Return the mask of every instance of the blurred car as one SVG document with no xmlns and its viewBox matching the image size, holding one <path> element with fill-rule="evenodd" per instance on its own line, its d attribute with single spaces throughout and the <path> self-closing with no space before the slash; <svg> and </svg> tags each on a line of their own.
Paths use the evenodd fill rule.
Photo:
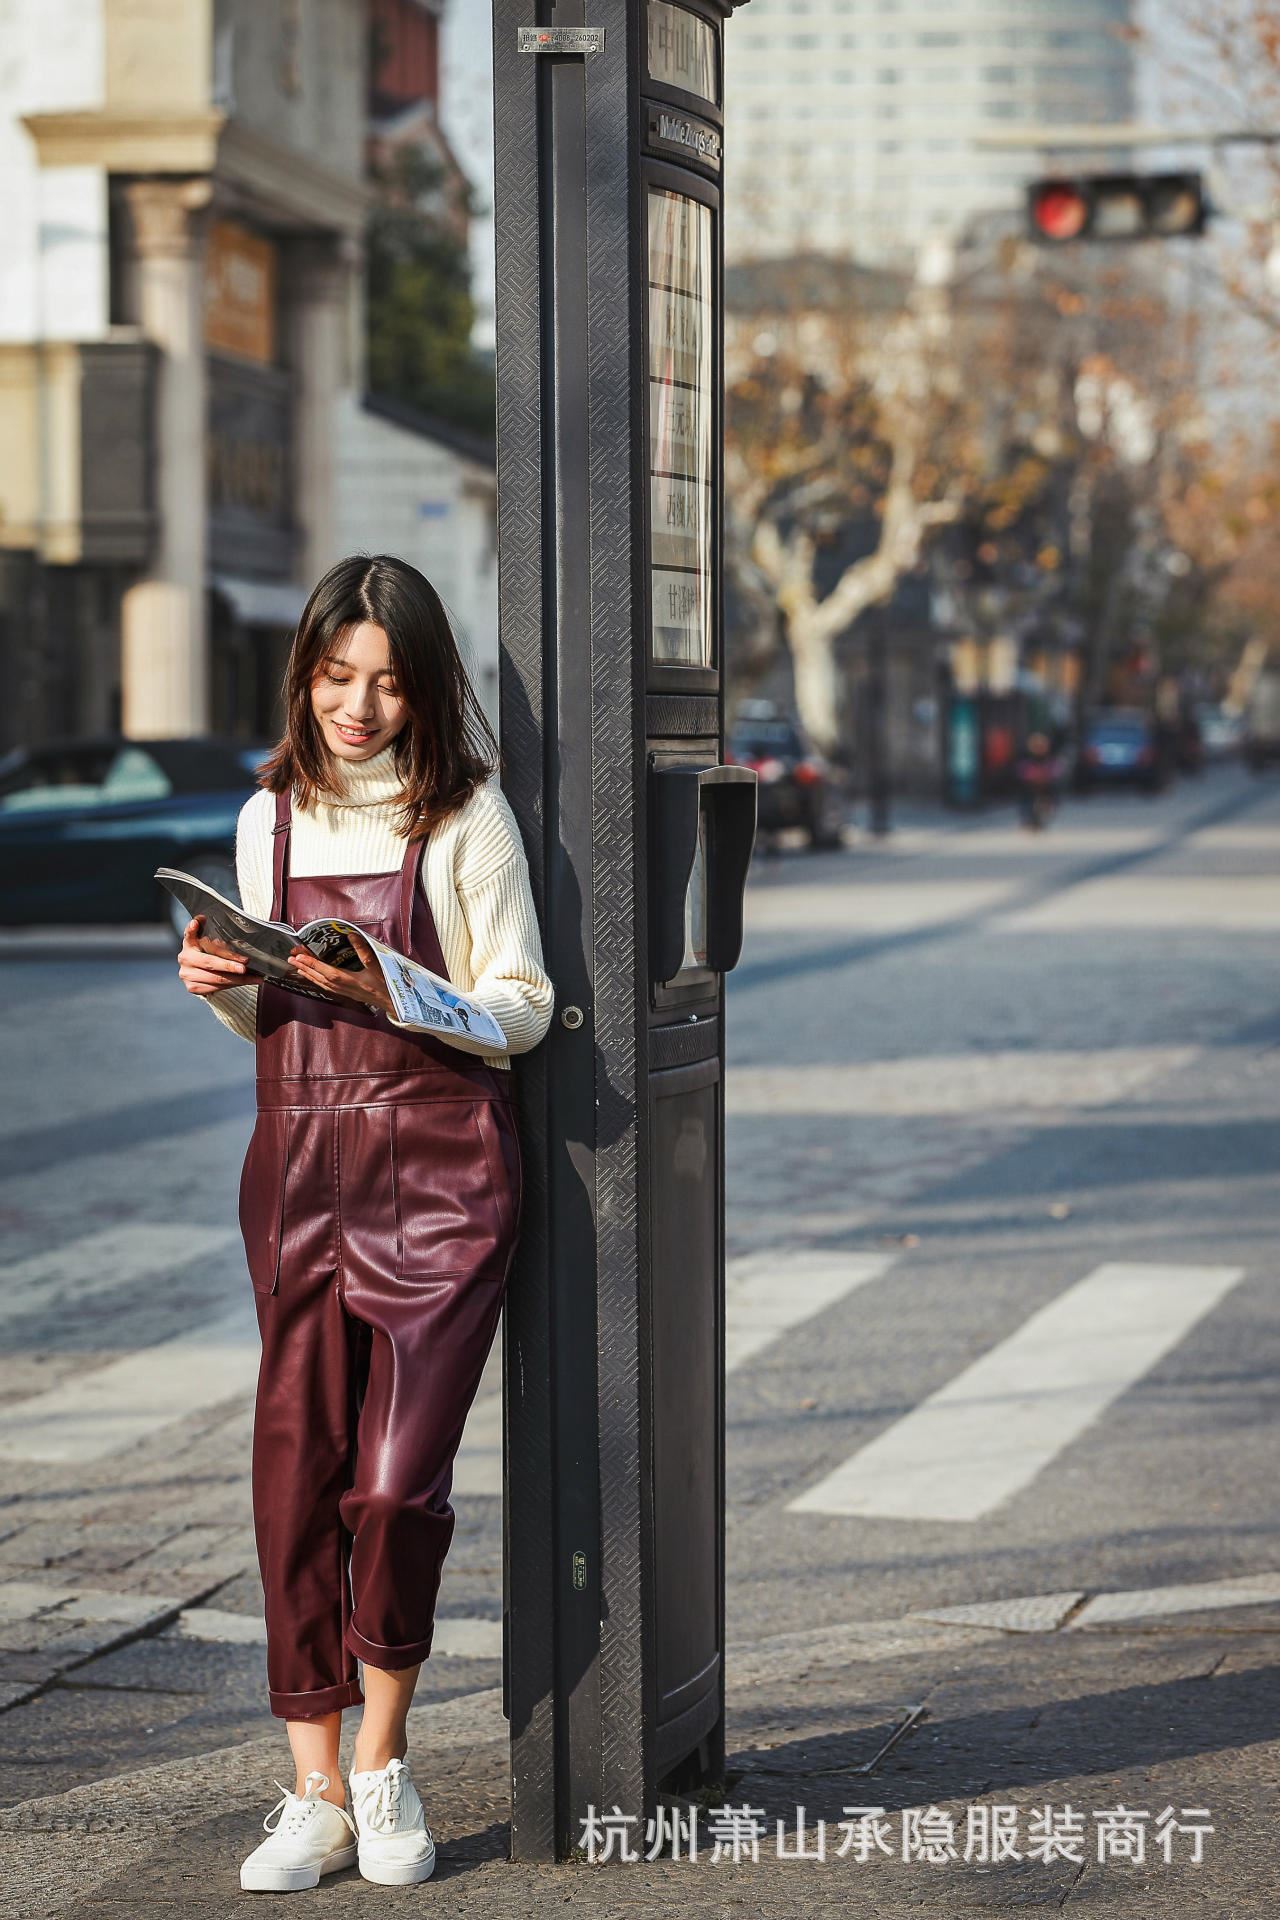
<svg viewBox="0 0 1280 1920">
<path fill-rule="evenodd" d="M 744 702 L 730 732 L 725 753 L 725 764 L 746 766 L 757 774 L 758 831 L 766 834 L 789 828 L 802 828 L 814 850 L 841 847 L 844 807 L 830 766 L 805 737 L 799 723 L 763 703 Z"/>
<path fill-rule="evenodd" d="M 1261 772 L 1268 764 L 1280 760 L 1280 673 L 1269 671 L 1261 674 L 1254 685 L 1246 709 L 1243 751 L 1246 762 L 1252 771 Z"/>
<path fill-rule="evenodd" d="M 1082 791 L 1099 785 L 1122 784 L 1135 785 L 1154 793 L 1167 783 L 1169 772 L 1168 758 L 1154 716 L 1143 709 L 1118 707 L 1097 710 L 1085 719 L 1076 766 L 1076 784 Z"/>
<path fill-rule="evenodd" d="M 85 924 L 169 920 L 179 934 L 189 916 L 152 878 L 159 865 L 179 866 L 233 899 L 236 895 L 234 847 L 237 812 L 255 789 L 255 772 L 270 749 L 214 738 L 135 741 L 117 737 L 55 742 L 33 749 L 17 749 L 0 760 L 0 925 Z"/>
<path fill-rule="evenodd" d="M 1244 716 L 1213 702 L 1203 702 L 1196 709 L 1205 759 L 1212 761 L 1220 761 L 1233 757 L 1241 751 L 1245 734 Z"/>
</svg>

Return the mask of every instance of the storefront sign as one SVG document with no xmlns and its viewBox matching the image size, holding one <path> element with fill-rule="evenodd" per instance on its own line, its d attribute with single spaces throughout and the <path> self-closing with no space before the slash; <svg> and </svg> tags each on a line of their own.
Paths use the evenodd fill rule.
<svg viewBox="0 0 1280 1920">
<path fill-rule="evenodd" d="M 650 0 L 648 11 L 648 73 L 651 80 L 697 95 L 714 105 L 719 102 L 717 43 L 714 29 L 687 9 L 668 0 Z"/>
<path fill-rule="evenodd" d="M 267 366 L 275 360 L 275 320 L 277 256 L 273 243 L 236 222 L 216 219 L 209 228 L 205 265 L 205 341 L 210 348 Z"/>
<path fill-rule="evenodd" d="M 656 663 L 711 666 L 714 472 L 712 448 L 714 283 L 711 209 L 686 195 L 654 187 L 648 197 L 650 553 L 653 655 Z"/>
</svg>

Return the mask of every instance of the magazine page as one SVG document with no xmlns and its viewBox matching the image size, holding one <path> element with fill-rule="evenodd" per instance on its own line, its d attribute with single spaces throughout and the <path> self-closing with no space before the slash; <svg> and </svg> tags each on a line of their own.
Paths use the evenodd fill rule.
<svg viewBox="0 0 1280 1920">
<path fill-rule="evenodd" d="M 322 962 L 342 970 L 361 971 L 364 964 L 350 938 L 353 929 L 350 923 L 338 920 L 325 919 L 305 923 L 297 932 L 297 941 Z M 355 928 L 367 940 L 370 936 L 363 929 Z"/>
<path fill-rule="evenodd" d="M 368 942 L 378 961 L 400 1022 L 447 1037 L 451 1035 L 480 1040 L 493 1052 L 507 1052 L 507 1039 L 496 1019 L 482 1006 L 429 969 L 366 935 Z"/>
<path fill-rule="evenodd" d="M 194 916 L 204 917 L 202 945 L 246 960 L 255 975 L 305 996 L 334 1002 L 340 997 L 303 980 L 289 964 L 289 954 L 299 941 L 291 929 L 282 924 L 256 918 L 207 885 L 183 871 L 161 867 L 153 876 Z M 349 944 L 344 942 L 357 968 L 361 964 Z"/>
</svg>

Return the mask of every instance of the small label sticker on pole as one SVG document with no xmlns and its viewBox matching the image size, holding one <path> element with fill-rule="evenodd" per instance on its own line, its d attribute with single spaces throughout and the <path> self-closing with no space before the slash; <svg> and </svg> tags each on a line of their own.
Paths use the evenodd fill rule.
<svg viewBox="0 0 1280 1920">
<path fill-rule="evenodd" d="M 518 51 L 522 53 L 589 55 L 604 51 L 606 31 L 603 27 L 519 27 L 518 32 Z"/>
</svg>

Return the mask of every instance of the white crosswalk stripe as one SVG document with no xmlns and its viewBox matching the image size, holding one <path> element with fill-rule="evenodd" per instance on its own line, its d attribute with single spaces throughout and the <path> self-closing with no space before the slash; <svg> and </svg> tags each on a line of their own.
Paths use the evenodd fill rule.
<svg viewBox="0 0 1280 1920">
<path fill-rule="evenodd" d="M 796 1512 L 933 1521 L 976 1521 L 1026 1487 L 1111 1404 L 1174 1348 L 1242 1277 L 1243 1268 L 1107 1263 L 1032 1315 L 1017 1330 L 789 1504 Z"/>
<path fill-rule="evenodd" d="M 240 1243 L 238 1230 L 172 1223 L 134 1222 L 101 1229 L 0 1267 L 0 1326 L 29 1311 L 73 1310 L 81 1301 L 118 1288 L 188 1271 Z"/>
<path fill-rule="evenodd" d="M 759 1251 L 728 1262 L 726 1277 L 726 1373 L 739 1368 L 793 1328 L 834 1307 L 853 1292 L 880 1278 L 893 1263 L 894 1255 L 857 1254 L 839 1251 L 784 1248 Z"/>
<path fill-rule="evenodd" d="M 251 1299 L 245 1299 L 207 1325 L 76 1375 L 45 1392 L 26 1397 L 0 1410 L 0 1458 L 30 1461 L 89 1461 L 134 1444 L 178 1420 L 254 1389 L 259 1361 L 259 1340 Z"/>
</svg>

